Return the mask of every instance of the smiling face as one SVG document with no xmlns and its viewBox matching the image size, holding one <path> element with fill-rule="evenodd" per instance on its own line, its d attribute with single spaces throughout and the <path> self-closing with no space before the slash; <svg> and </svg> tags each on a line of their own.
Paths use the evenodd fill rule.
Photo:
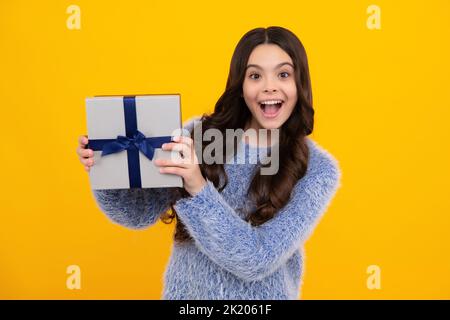
<svg viewBox="0 0 450 320">
<path fill-rule="evenodd" d="M 247 67 L 243 84 L 243 97 L 248 107 L 252 114 L 252 119 L 245 129 L 252 128 L 257 130 L 262 128 L 269 129 L 273 129 L 280 128 L 283 124 L 290 116 L 297 102 L 297 91 L 294 74 L 294 68 L 292 60 L 288 54 L 277 45 L 273 44 L 261 44 L 254 48 L 248 60 Z"/>
</svg>

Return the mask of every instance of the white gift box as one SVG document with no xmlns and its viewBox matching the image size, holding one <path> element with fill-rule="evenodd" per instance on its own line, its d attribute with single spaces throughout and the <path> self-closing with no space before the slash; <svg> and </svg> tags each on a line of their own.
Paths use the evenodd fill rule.
<svg viewBox="0 0 450 320">
<path fill-rule="evenodd" d="M 153 160 L 158 159 L 169 159 L 179 157 L 179 151 L 161 150 L 162 143 L 171 141 L 171 136 L 182 135 L 181 124 L 181 106 L 179 94 L 165 95 L 110 96 L 99 96 L 86 98 L 87 124 L 89 143 L 87 147 L 94 150 L 94 164 L 90 169 L 89 177 L 92 189 L 117 189 L 140 188 L 173 187 L 183 187 L 183 182 L 181 176 L 159 172 L 159 166 L 154 165 Z"/>
</svg>

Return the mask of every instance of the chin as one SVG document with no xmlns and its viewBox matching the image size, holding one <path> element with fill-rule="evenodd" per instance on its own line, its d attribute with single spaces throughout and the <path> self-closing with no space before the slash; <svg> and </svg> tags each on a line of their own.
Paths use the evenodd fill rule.
<svg viewBox="0 0 450 320">
<path fill-rule="evenodd" d="M 281 127 L 282 123 L 277 119 L 270 120 L 264 119 L 258 119 L 258 123 L 261 128 L 270 130 L 271 129 L 278 129 Z"/>
</svg>

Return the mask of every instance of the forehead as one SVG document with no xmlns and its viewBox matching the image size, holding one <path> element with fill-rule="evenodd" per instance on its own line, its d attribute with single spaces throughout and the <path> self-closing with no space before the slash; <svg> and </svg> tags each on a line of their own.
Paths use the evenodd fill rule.
<svg viewBox="0 0 450 320">
<path fill-rule="evenodd" d="M 267 68 L 271 69 L 283 62 L 288 62 L 293 64 L 291 57 L 282 49 L 278 45 L 272 44 L 262 44 L 255 47 L 251 53 L 248 60 L 247 65 L 251 64 L 255 64 L 260 66 L 263 68 Z"/>
</svg>

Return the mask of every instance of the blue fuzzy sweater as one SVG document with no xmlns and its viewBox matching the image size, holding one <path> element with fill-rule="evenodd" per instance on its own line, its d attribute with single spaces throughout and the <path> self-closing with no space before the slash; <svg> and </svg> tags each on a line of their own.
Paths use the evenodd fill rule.
<svg viewBox="0 0 450 320">
<path fill-rule="evenodd" d="M 310 158 L 305 176 L 299 180 L 292 191 L 290 200 L 272 219 L 257 227 L 252 226 L 244 220 L 243 208 L 255 208 L 246 195 L 247 189 L 250 183 L 261 158 L 261 149 L 244 143 L 240 144 L 233 163 L 224 164 L 229 181 L 224 190 L 220 193 L 208 179 L 205 188 L 192 197 L 180 199 L 175 203 L 175 209 L 194 241 L 179 244 L 174 242 L 171 255 L 164 276 L 163 299 L 231 299 L 265 300 L 276 299 L 297 299 L 300 294 L 304 260 L 303 246 L 322 216 L 340 185 L 340 169 L 335 158 L 311 139 L 307 137 L 307 142 L 310 152 Z M 132 229 L 141 229 L 153 225 L 168 207 L 172 195 L 171 188 L 143 189 L 93 190 L 96 201 L 104 213 L 114 222 Z M 192 128 L 190 122 L 185 128 Z"/>
</svg>

